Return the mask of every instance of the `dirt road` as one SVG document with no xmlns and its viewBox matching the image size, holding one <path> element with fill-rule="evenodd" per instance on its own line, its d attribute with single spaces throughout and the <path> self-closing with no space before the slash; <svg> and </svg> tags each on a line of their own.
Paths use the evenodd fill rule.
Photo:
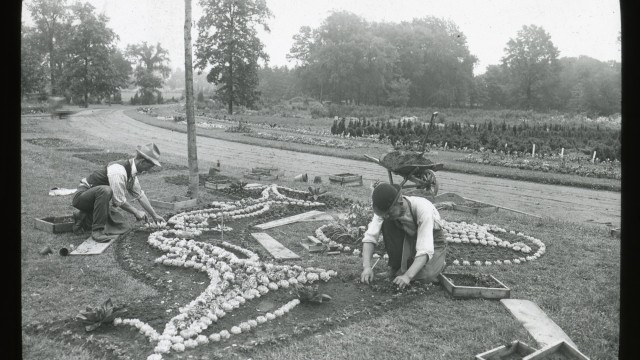
<svg viewBox="0 0 640 360">
<path fill-rule="evenodd" d="M 440 184 L 440 193 L 454 192 L 466 197 L 542 216 L 547 216 L 568 221 L 582 221 L 610 222 L 618 227 L 620 223 L 620 215 L 621 193 L 544 184 L 440 171 L 438 177 Z M 386 172 L 382 167 L 370 162 L 337 158 L 255 146 L 203 137 L 198 137 L 198 159 L 212 164 L 216 160 L 239 167 L 276 166 L 292 176 L 305 172 L 311 177 L 318 175 L 324 176 L 346 172 L 361 174 L 366 183 L 373 180 L 388 180 Z M 171 154 L 186 159 L 187 155 L 186 135 L 144 124 L 123 114 L 123 108 L 118 109 L 95 109 L 83 111 L 69 118 L 72 127 L 91 136 L 125 144 L 137 144 L 143 139 L 155 142 L 164 154 Z"/>
</svg>

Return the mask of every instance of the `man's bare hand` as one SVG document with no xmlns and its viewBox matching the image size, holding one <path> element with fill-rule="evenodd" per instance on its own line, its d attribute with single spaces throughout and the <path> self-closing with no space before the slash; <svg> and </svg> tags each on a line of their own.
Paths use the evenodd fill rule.
<svg viewBox="0 0 640 360">
<path fill-rule="evenodd" d="M 371 267 L 368 267 L 364 269 L 361 275 L 361 282 L 368 284 L 374 280 L 374 275 L 373 271 Z"/>
<path fill-rule="evenodd" d="M 406 275 L 399 275 L 401 276 L 397 276 L 393 281 L 393 283 L 397 285 L 401 289 L 410 284 L 411 279 Z"/>
</svg>

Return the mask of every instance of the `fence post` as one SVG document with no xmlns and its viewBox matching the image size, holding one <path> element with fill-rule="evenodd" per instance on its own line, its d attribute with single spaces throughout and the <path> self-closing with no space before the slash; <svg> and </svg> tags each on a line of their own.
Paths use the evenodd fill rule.
<svg viewBox="0 0 640 360">
<path fill-rule="evenodd" d="M 532 157 L 535 157 L 535 144 L 533 144 L 532 155 Z"/>
<path fill-rule="evenodd" d="M 446 151 L 447 148 L 447 144 L 449 143 L 445 142 L 444 148 Z"/>
<path fill-rule="evenodd" d="M 596 152 L 597 151 L 594 151 L 593 156 L 591 162 L 594 163 L 595 162 Z"/>
<path fill-rule="evenodd" d="M 564 148 L 561 149 L 560 157 L 563 158 L 564 150 Z"/>
</svg>

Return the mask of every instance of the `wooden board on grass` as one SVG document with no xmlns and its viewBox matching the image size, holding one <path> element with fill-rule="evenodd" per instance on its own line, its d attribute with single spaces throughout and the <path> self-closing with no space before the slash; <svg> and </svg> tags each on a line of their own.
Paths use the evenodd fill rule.
<svg viewBox="0 0 640 360">
<path fill-rule="evenodd" d="M 117 238 L 116 236 L 108 242 L 97 242 L 92 239 L 92 237 L 90 237 L 79 245 L 75 250 L 70 253 L 70 255 L 97 255 L 103 253 Z"/>
<path fill-rule="evenodd" d="M 510 312 L 525 328 L 532 336 L 537 341 L 539 346 L 544 347 L 556 343 L 561 340 L 563 340 L 575 347 L 575 345 L 564 331 L 552 320 L 534 303 L 528 300 L 514 299 L 502 299 L 501 302 Z"/>
<path fill-rule="evenodd" d="M 259 229 L 264 230 L 272 228 L 305 220 L 309 219 L 313 219 L 322 215 L 327 215 L 323 211 L 312 210 L 307 212 L 280 219 L 265 223 L 253 226 Z"/>
<path fill-rule="evenodd" d="M 299 256 L 266 233 L 252 233 L 251 235 L 276 259 L 288 260 L 293 259 L 299 259 Z"/>
<path fill-rule="evenodd" d="M 311 253 L 323 251 L 325 247 L 320 240 L 316 238 L 313 236 L 307 236 L 307 239 L 301 240 L 300 244 Z"/>
</svg>

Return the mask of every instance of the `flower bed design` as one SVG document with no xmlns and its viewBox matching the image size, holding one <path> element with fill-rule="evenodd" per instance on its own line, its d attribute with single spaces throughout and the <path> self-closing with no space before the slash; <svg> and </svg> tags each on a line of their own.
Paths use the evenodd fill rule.
<svg viewBox="0 0 640 360">
<path fill-rule="evenodd" d="M 210 208 L 195 210 L 174 215 L 166 223 L 174 228 L 152 232 L 147 239 L 148 244 L 165 253 L 153 261 L 157 264 L 189 268 L 206 273 L 210 282 L 206 289 L 187 305 L 179 309 L 179 313 L 166 324 L 161 334 L 150 325 L 138 319 L 114 319 L 114 325 L 127 325 L 135 327 L 155 345 L 154 352 L 148 359 L 161 359 L 163 354 L 182 351 L 212 342 L 222 341 L 240 333 L 249 331 L 261 324 L 284 315 L 300 303 L 298 299 L 292 300 L 273 311 L 206 336 L 201 333 L 227 314 L 247 303 L 268 293 L 299 284 L 310 284 L 318 280 L 328 281 L 338 273 L 320 268 L 283 265 L 262 262 L 257 254 L 245 248 L 224 241 L 218 246 L 193 240 L 205 231 L 229 231 L 233 229 L 224 226 L 224 219 L 234 220 L 259 215 L 269 210 L 272 204 L 290 204 L 306 206 L 317 206 L 323 203 L 291 199 L 279 193 L 276 185 L 262 187 L 260 199 L 245 199 L 235 202 L 213 202 Z M 215 227 L 211 226 L 210 220 L 221 222 Z"/>
<path fill-rule="evenodd" d="M 443 229 L 445 233 L 445 238 L 448 246 L 447 263 L 454 266 L 481 266 L 522 264 L 528 261 L 534 261 L 541 257 L 546 251 L 546 245 L 538 239 L 513 230 L 509 231 L 494 225 L 488 224 L 483 225 L 452 222 L 443 221 Z M 314 236 L 326 244 L 336 245 L 344 251 L 351 251 L 355 255 L 360 255 L 360 241 L 366 229 L 362 226 L 351 232 L 346 226 L 335 224 L 326 224 L 316 229 Z M 353 250 L 347 246 L 341 245 L 346 241 L 356 249 Z M 510 240 L 502 239 L 493 234 L 498 234 L 502 237 Z M 378 248 L 375 252 L 382 252 Z M 379 246 L 384 245 L 380 241 Z M 386 259 L 386 253 L 382 256 Z"/>
</svg>

